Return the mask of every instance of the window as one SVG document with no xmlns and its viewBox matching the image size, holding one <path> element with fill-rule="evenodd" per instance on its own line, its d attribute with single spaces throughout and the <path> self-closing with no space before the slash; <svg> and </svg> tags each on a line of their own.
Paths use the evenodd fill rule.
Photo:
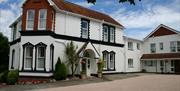
<svg viewBox="0 0 180 91">
<path fill-rule="evenodd" d="M 171 41 L 170 44 L 170 48 L 171 52 L 176 52 L 176 42 L 175 41 Z"/>
<path fill-rule="evenodd" d="M 33 30 L 34 26 L 34 17 L 35 11 L 31 9 L 32 10 L 28 10 L 27 12 L 26 25 L 26 29 L 29 30 Z"/>
<path fill-rule="evenodd" d="M 160 61 L 160 66 L 164 66 L 164 61 Z"/>
<path fill-rule="evenodd" d="M 103 41 L 109 42 L 108 41 L 108 27 L 107 26 L 103 26 L 103 33 L 104 37 L 103 35 Z"/>
<path fill-rule="evenodd" d="M 133 59 L 128 59 L 128 66 L 129 68 L 133 68 Z"/>
<path fill-rule="evenodd" d="M 151 53 L 155 53 L 156 51 L 156 45 L 157 44 L 153 43 L 151 44 L 150 45 L 151 50 L 150 48 L 151 52 Z"/>
<path fill-rule="evenodd" d="M 114 64 L 115 60 L 115 53 L 114 52 L 110 52 L 110 58 L 109 67 L 110 69 L 114 69 L 114 66 L 115 62 Z"/>
<path fill-rule="evenodd" d="M 180 52 L 180 41 L 177 41 L 177 52 Z"/>
<path fill-rule="evenodd" d="M 137 50 L 140 50 L 140 45 L 141 44 L 137 43 Z"/>
<path fill-rule="evenodd" d="M 17 39 L 16 38 L 17 28 L 15 25 L 12 30 L 13 32 L 13 40 Z"/>
<path fill-rule="evenodd" d="M 40 43 L 36 45 L 36 70 L 41 71 L 45 71 L 45 64 L 46 60 L 45 62 L 46 54 L 46 46 L 48 46 L 43 43 L 41 41 Z"/>
<path fill-rule="evenodd" d="M 145 61 L 145 66 L 155 66 L 155 61 Z"/>
<path fill-rule="evenodd" d="M 174 64 L 174 60 L 171 60 L 171 67 L 173 67 L 175 63 Z"/>
<path fill-rule="evenodd" d="M 114 28 L 111 27 L 110 30 L 110 42 L 115 42 L 115 32 Z"/>
<path fill-rule="evenodd" d="M 108 42 L 114 43 L 115 41 L 115 27 L 107 25 L 103 25 L 103 41 Z"/>
<path fill-rule="evenodd" d="M 84 38 L 88 38 L 89 36 L 89 22 L 86 20 L 82 20 L 81 23 L 81 34 L 82 32 L 81 37 Z"/>
<path fill-rule="evenodd" d="M 11 65 L 11 69 L 14 69 L 14 65 L 12 64 L 14 64 L 15 56 L 15 50 L 13 50 L 12 53 L 12 58 Z"/>
<path fill-rule="evenodd" d="M 38 28 L 40 30 L 45 30 L 46 28 L 46 22 L 47 14 L 47 10 L 45 9 L 40 9 L 39 11 L 39 15 Z"/>
<path fill-rule="evenodd" d="M 133 43 L 132 42 L 128 42 L 128 50 L 133 50 Z"/>
<path fill-rule="evenodd" d="M 38 50 L 37 54 L 38 52 L 37 57 L 37 70 L 44 70 L 45 66 L 45 47 L 41 46 L 38 47 Z"/>
<path fill-rule="evenodd" d="M 52 44 L 50 47 L 50 64 L 49 62 L 50 66 L 50 71 L 53 71 L 53 67 L 54 69 L 53 65 L 54 61 L 53 63 L 54 59 L 54 46 Z"/>
<path fill-rule="evenodd" d="M 161 50 L 165 49 L 163 47 L 163 43 L 162 42 L 159 44 L 160 50 Z"/>
<path fill-rule="evenodd" d="M 105 51 L 103 53 L 104 67 L 103 69 L 107 70 L 108 66 L 107 67 L 108 62 L 107 64 L 108 60 L 109 56 L 108 58 L 108 53 L 109 52 Z"/>
<path fill-rule="evenodd" d="M 33 54 L 33 46 L 29 45 L 25 47 L 25 56 L 24 69 L 27 70 L 32 70 Z"/>
</svg>

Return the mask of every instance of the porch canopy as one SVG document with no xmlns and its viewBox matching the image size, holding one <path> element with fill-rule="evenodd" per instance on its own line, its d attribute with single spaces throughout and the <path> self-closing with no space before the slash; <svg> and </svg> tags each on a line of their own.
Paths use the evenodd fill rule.
<svg viewBox="0 0 180 91">
<path fill-rule="evenodd" d="M 174 60 L 180 60 L 180 53 L 156 53 L 154 54 L 143 54 L 141 58 L 141 60 L 161 60 L 165 59 Z"/>
</svg>

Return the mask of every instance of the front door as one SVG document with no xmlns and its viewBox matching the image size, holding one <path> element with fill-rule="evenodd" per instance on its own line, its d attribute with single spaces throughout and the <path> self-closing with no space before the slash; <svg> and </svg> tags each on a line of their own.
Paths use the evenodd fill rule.
<svg viewBox="0 0 180 91">
<path fill-rule="evenodd" d="M 88 57 L 86 60 L 86 68 L 87 76 L 91 76 L 91 70 L 90 59 Z"/>
<path fill-rule="evenodd" d="M 175 60 L 175 73 L 176 73 L 180 74 L 180 60 Z"/>
</svg>

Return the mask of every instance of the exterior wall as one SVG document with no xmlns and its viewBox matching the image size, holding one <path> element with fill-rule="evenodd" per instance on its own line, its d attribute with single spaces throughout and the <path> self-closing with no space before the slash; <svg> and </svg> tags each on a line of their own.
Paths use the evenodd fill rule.
<svg viewBox="0 0 180 91">
<path fill-rule="evenodd" d="M 11 46 L 10 45 L 9 59 L 9 70 L 18 69 L 19 68 L 20 56 L 19 54 L 21 54 L 20 51 L 21 51 L 19 43 L 16 44 Z M 12 53 L 13 49 L 15 51 L 14 54 L 14 60 L 13 58 L 14 62 L 13 60 L 13 66 L 12 64 Z M 12 68 L 11 68 L 11 64 L 12 66 L 14 67 Z"/>
<path fill-rule="evenodd" d="M 81 17 L 69 14 L 70 13 L 57 12 L 56 15 L 56 20 L 55 18 L 56 23 L 55 28 L 55 33 L 58 34 L 66 35 L 68 36 L 81 37 L 81 18 L 84 18 L 82 17 Z M 102 28 L 103 24 L 102 22 L 98 22 L 94 20 L 90 20 L 89 27 L 90 25 L 89 29 L 90 27 L 89 32 L 90 30 L 89 36 L 90 34 L 90 39 L 97 40 L 102 40 L 103 34 L 102 36 L 103 26 Z M 123 43 L 123 33 L 122 29 L 121 29 L 117 27 L 115 29 L 115 42 L 118 43 Z"/>
<path fill-rule="evenodd" d="M 124 50 L 125 54 L 125 66 L 124 64 L 125 70 L 123 71 L 128 72 L 137 72 L 141 71 L 141 66 L 140 59 L 142 55 L 142 51 L 141 53 L 142 49 L 142 41 L 129 38 L 125 37 L 124 38 L 125 46 Z M 133 67 L 128 67 L 128 59 L 133 59 Z M 128 42 L 132 42 L 133 44 L 133 50 L 128 50 Z M 140 50 L 137 49 L 137 44 L 138 42 L 140 46 Z"/>
<path fill-rule="evenodd" d="M 160 36 L 156 37 L 152 38 L 154 37 L 148 38 L 148 39 L 144 41 L 143 46 L 143 52 L 144 54 L 148 54 L 151 53 L 150 50 L 150 45 L 151 43 L 155 43 L 156 45 L 156 53 L 170 53 L 171 52 L 170 49 L 170 42 L 173 41 L 180 41 L 180 35 L 176 34 L 172 35 Z M 164 49 L 162 50 L 160 50 L 159 43 L 162 42 L 163 42 Z"/>
</svg>

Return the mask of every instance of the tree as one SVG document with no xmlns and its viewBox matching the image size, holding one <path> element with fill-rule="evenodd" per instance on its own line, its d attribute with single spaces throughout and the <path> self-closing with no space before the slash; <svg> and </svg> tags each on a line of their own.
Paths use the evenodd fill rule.
<svg viewBox="0 0 180 91">
<path fill-rule="evenodd" d="M 0 34 L 0 73 L 4 71 L 8 70 L 9 58 L 8 54 L 9 56 L 9 49 L 8 38 L 6 37 L 1 33 Z"/>
<path fill-rule="evenodd" d="M 129 2 L 131 4 L 135 5 L 135 0 L 119 0 L 119 3 Z M 96 0 L 87 0 L 88 3 L 92 3 L 95 4 L 96 2 Z M 142 0 L 138 0 L 140 1 Z"/>
<path fill-rule="evenodd" d="M 76 54 L 77 49 L 77 45 L 76 47 L 72 41 L 69 43 L 68 42 L 66 46 L 65 47 L 65 52 L 68 64 L 69 66 L 70 64 L 72 76 L 74 77 L 75 73 L 79 63 L 79 57 L 77 53 Z"/>
</svg>

